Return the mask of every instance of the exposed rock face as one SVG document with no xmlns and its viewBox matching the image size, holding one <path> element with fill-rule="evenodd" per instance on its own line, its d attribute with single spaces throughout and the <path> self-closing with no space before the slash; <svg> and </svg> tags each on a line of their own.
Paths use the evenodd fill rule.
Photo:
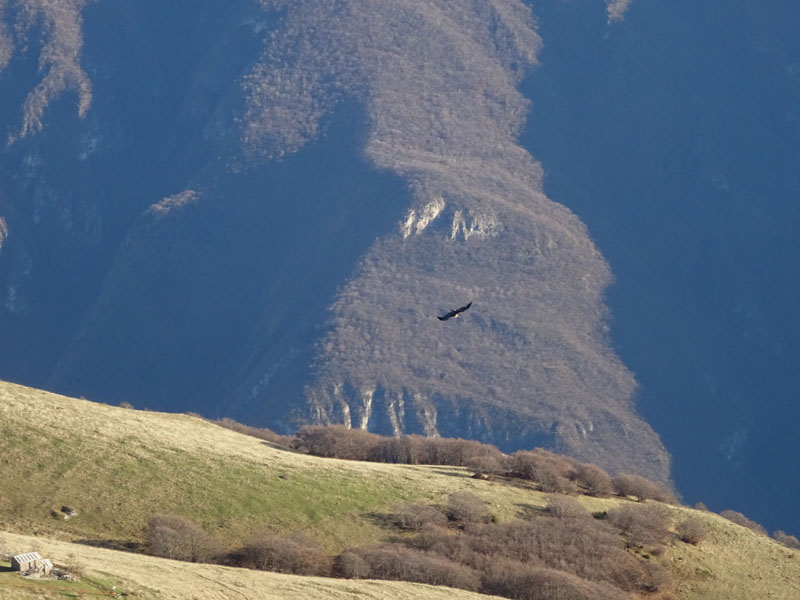
<svg viewBox="0 0 800 600">
<path fill-rule="evenodd" d="M 475 437 L 512 449 L 541 443 L 608 467 L 669 479 L 669 457 L 650 426 L 636 415 L 632 401 L 636 383 L 608 343 L 604 295 L 611 273 L 578 217 L 542 194 L 542 168 L 516 140 L 530 107 L 516 86 L 536 62 L 541 43 L 530 8 L 518 0 L 345 0 L 232 2 L 222 10 L 213 2 L 141 3 L 124 11 L 104 1 L 19 2 L 4 5 L 6 29 L 0 29 L 0 68 L 22 93 L 1 102 L 6 127 L 11 143 L 3 152 L 0 213 L 8 223 L 0 261 L 4 298 L 3 333 L 31 345 L 2 355 L 3 375 L 13 378 L 27 360 L 35 365 L 23 378 L 46 379 L 60 390 L 162 408 L 224 414 L 279 427 L 303 420 L 341 422 L 386 433 L 410 432 Z M 44 80 L 30 81 L 32 54 L 14 31 L 40 35 Z M 475 305 L 465 316 L 441 324 L 435 314 L 471 300 Z M 609 19 L 620 19 L 627 3 L 609 3 Z M 51 350 L 31 362 L 42 343 Z M 64 289 L 58 300 L 43 290 Z"/>
<path fill-rule="evenodd" d="M 534 65 L 540 42 L 527 7 L 516 1 L 484 3 L 394 2 L 389 5 L 352 1 L 293 5 L 287 14 L 287 26 L 274 37 L 252 78 L 247 142 L 272 157 L 292 151 L 316 132 L 318 119 L 336 99 L 336 90 L 353 95 L 366 105 L 369 123 L 364 153 L 375 166 L 393 171 L 408 181 L 413 194 L 412 206 L 395 230 L 375 241 L 333 303 L 331 328 L 315 347 L 315 376 L 307 389 L 310 418 L 392 433 L 415 432 L 479 437 L 509 447 L 545 440 L 563 451 L 605 464 L 667 478 L 669 461 L 654 432 L 634 415 L 631 400 L 636 383 L 606 343 L 603 293 L 611 278 L 608 267 L 593 245 L 581 221 L 541 193 L 541 167 L 514 141 L 529 106 L 515 87 L 525 68 Z M 239 394 L 269 404 L 270 388 L 261 384 L 274 365 L 257 365 Z M 442 324 L 435 320 L 436 312 L 474 299 L 475 308 L 459 322 Z M 306 32 L 310 39 L 298 41 L 296 32 Z"/>
</svg>

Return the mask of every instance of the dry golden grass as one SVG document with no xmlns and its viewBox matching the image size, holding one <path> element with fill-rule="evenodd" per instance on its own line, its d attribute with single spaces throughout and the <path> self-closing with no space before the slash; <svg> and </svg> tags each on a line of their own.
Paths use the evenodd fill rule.
<svg viewBox="0 0 800 600">
<path fill-rule="evenodd" d="M 696 546 L 679 542 L 671 547 L 669 553 L 679 598 L 711 600 L 726 600 L 734 598 L 784 599 L 789 600 L 800 598 L 800 553 L 742 526 L 736 525 L 715 514 L 684 508 L 674 508 L 679 518 L 696 517 L 703 520 L 708 536 Z"/>
<path fill-rule="evenodd" d="M 307 600 L 339 600 L 353 598 L 365 600 L 390 598 L 400 600 L 476 599 L 490 597 L 454 589 L 402 582 L 334 579 L 286 575 L 211 565 L 188 563 L 85 546 L 47 539 L 4 533 L 3 537 L 14 547 L 35 549 L 58 564 L 64 564 L 76 558 L 89 576 L 111 577 L 111 581 L 119 581 L 117 588 L 140 600 L 229 600 L 236 599 Z M 41 597 L 37 595 L 23 595 L 23 591 L 0 586 L 0 597 L 25 599 Z"/>
<path fill-rule="evenodd" d="M 0 532 L 0 545 L 13 553 L 39 549 L 63 563 L 74 553 L 90 572 L 105 572 L 145 598 L 230 598 L 235 597 L 316 598 L 377 597 L 410 598 L 472 597 L 468 593 L 406 584 L 319 579 L 269 574 L 213 566 L 188 564 L 66 543 L 81 539 L 137 541 L 148 517 L 155 512 L 171 512 L 193 518 L 233 548 L 260 526 L 277 532 L 303 530 L 320 540 L 329 552 L 337 553 L 345 547 L 383 540 L 393 534 L 376 517 L 400 502 L 444 503 L 451 492 L 468 490 L 486 499 L 501 522 L 547 505 L 547 497 L 524 482 L 478 481 L 462 468 L 379 464 L 318 458 L 277 449 L 263 442 L 190 416 L 129 410 L 64 397 L 0 381 Z M 690 515 L 702 520 L 709 534 L 697 547 L 672 539 L 665 554 L 675 578 L 677 597 L 687 600 L 771 598 L 793 600 L 800 598 L 800 554 L 711 513 L 673 506 L 674 524 Z M 626 501 L 615 498 L 577 497 L 592 512 L 608 510 Z M 50 513 L 65 504 L 78 511 L 78 516 L 70 520 L 54 519 Z M 24 537 L 37 531 L 38 538 Z"/>
<path fill-rule="evenodd" d="M 525 488 L 474 480 L 464 468 L 379 464 L 319 458 L 276 449 L 263 441 L 234 432 L 191 416 L 121 409 L 0 382 L 0 453 L 7 462 L 0 476 L 0 525 L 24 533 L 36 530 L 61 539 L 139 540 L 148 517 L 161 511 L 191 517 L 232 545 L 241 542 L 259 527 L 279 531 L 306 530 L 314 534 L 330 552 L 385 537 L 387 533 L 370 514 L 388 510 L 399 502 L 443 503 L 452 491 L 469 490 L 489 500 L 500 518 L 515 516 L 523 506 L 545 504 L 544 496 Z M 52 518 L 51 512 L 64 504 L 79 512 L 79 516 L 66 521 Z"/>
</svg>

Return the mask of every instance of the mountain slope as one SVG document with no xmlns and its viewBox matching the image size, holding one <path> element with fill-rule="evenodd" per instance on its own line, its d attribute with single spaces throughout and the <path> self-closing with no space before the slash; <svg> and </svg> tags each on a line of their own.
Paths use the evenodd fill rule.
<svg viewBox="0 0 800 600">
<path fill-rule="evenodd" d="M 416 597 L 430 588 L 358 581 L 334 581 L 266 574 L 221 567 L 193 565 L 65 543 L 70 540 L 109 545 L 139 540 L 147 518 L 158 511 L 186 515 L 235 546 L 262 526 L 276 532 L 303 530 L 320 539 L 332 554 L 350 545 L 385 539 L 393 533 L 378 526 L 370 516 L 388 510 L 398 502 L 442 502 L 452 491 L 470 491 L 491 502 L 492 512 L 502 521 L 517 516 L 522 507 L 543 507 L 548 496 L 524 486 L 477 480 L 462 468 L 394 465 L 325 459 L 278 450 L 259 440 L 223 429 L 195 417 L 116 408 L 4 383 L 0 385 L 0 420 L 3 468 L 0 472 L 0 531 L 0 543 L 11 552 L 37 547 L 62 564 L 69 562 L 71 553 L 90 571 L 109 573 L 126 584 L 149 590 L 158 598 L 185 598 L 189 589 L 223 597 L 231 584 L 246 596 L 258 593 L 255 588 L 287 587 L 286 594 L 304 594 L 311 586 L 327 594 L 391 592 Z M 800 554 L 714 514 L 681 507 L 669 508 L 676 520 L 689 515 L 703 521 L 709 536 L 696 547 L 673 540 L 664 552 L 676 583 L 676 593 L 681 599 L 722 598 L 733 600 L 757 597 L 794 598 L 800 591 Z M 591 510 L 608 510 L 627 500 L 578 497 Z M 50 516 L 65 504 L 78 513 L 68 521 Z M 29 538 L 18 534 L 37 531 L 41 537 Z M 453 592 L 438 590 L 445 597 Z"/>
<path fill-rule="evenodd" d="M 0 350 L 0 375 L 80 395 L 239 418 L 289 431 L 298 421 L 337 421 L 386 433 L 409 432 L 477 437 L 509 449 L 540 443 L 606 467 L 669 481 L 669 457 L 656 434 L 634 409 L 635 380 L 610 347 L 603 296 L 612 275 L 580 219 L 542 194 L 542 167 L 516 142 L 530 103 L 516 88 L 542 46 L 531 9 L 519 0 L 404 2 L 239 0 L 223 8 L 212 1 L 142 2 L 125 9 L 108 2 L 65 0 L 44 4 L 18 0 L 4 5 L 5 39 L 1 76 L 15 92 L 0 105 L 10 143 L 0 151 L 0 213 L 6 223 L 0 269 L 5 299 L 0 332 L 10 342 Z M 475 306 L 464 318 L 438 328 L 437 312 L 473 299 Z M 625 3 L 609 3 L 609 19 L 619 19 Z M 37 80 L 36 60 L 50 68 Z"/>
<path fill-rule="evenodd" d="M 633 2 L 624 20 L 607 29 L 599 5 L 590 18 L 587 2 L 537 2 L 541 36 L 547 41 L 540 56 L 541 65 L 519 87 L 535 104 L 520 142 L 544 164 L 546 194 L 571 208 L 585 222 L 616 277 L 607 299 L 614 316 L 611 333 L 621 358 L 641 383 L 636 402 L 674 457 L 675 482 L 688 502 L 701 498 L 714 510 L 733 506 L 771 528 L 800 529 L 800 517 L 794 509 L 800 486 L 795 467 L 800 441 L 793 428 L 800 416 L 797 399 L 800 322 L 796 269 L 800 256 L 797 233 L 800 161 L 800 42 L 792 27 L 800 18 L 800 6 L 791 2 L 757 4 L 746 1 L 728 2 L 723 12 L 707 3 L 679 2 Z"/>
<path fill-rule="evenodd" d="M 392 581 L 348 580 L 290 575 L 183 562 L 80 545 L 44 538 L 0 532 L 0 536 L 8 546 L 15 548 L 37 548 L 42 556 L 52 557 L 55 564 L 69 564 L 77 560 L 87 574 L 107 578 L 111 576 L 118 590 L 144 600 L 186 600 L 197 597 L 198 593 L 210 600 L 227 600 L 233 597 L 255 600 L 266 597 L 277 600 L 305 600 L 311 597 L 323 600 L 337 600 L 357 598 L 367 600 L 390 598 L 401 600 L 438 600 L 457 599 L 484 600 L 495 597 L 445 587 Z M 33 591 L 18 587 L 12 588 L 4 573 L 0 578 L 0 589 L 8 600 L 22 600 L 59 597 L 56 591 L 50 596 L 43 595 L 41 586 L 32 585 Z M 110 586 L 97 590 L 97 598 L 107 597 Z M 84 592 L 81 597 L 94 597 Z"/>
</svg>

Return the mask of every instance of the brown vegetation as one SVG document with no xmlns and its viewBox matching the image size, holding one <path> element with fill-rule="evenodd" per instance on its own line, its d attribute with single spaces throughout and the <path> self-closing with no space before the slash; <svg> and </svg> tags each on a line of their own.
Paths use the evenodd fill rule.
<svg viewBox="0 0 800 600">
<path fill-rule="evenodd" d="M 613 481 L 609 474 L 603 469 L 593 464 L 582 464 L 577 466 L 574 476 L 575 480 L 583 489 L 587 495 L 599 497 L 604 497 L 612 495 L 614 491 Z"/>
<path fill-rule="evenodd" d="M 433 506 L 420 504 L 399 505 L 393 512 L 393 521 L 396 526 L 402 530 L 419 531 L 433 527 L 446 525 L 448 518 L 442 511 Z"/>
<path fill-rule="evenodd" d="M 355 572 L 366 572 L 369 578 L 407 581 L 437 585 L 443 585 L 473 591 L 479 590 L 480 581 L 473 569 L 440 556 L 396 544 L 385 544 L 381 545 L 356 548 L 345 552 L 337 563 L 341 575 L 346 577 Z"/>
<path fill-rule="evenodd" d="M 485 503 L 473 495 L 463 493 L 451 496 L 449 506 L 442 508 L 450 516 L 453 527 L 443 528 L 440 521 L 417 529 L 418 536 L 394 544 L 351 549 L 337 557 L 337 574 L 347 577 L 400 578 L 412 575 L 415 581 L 442 581 L 446 573 L 452 586 L 515 598 L 629 598 L 628 594 L 670 589 L 671 579 L 668 571 L 654 558 L 645 561 L 626 549 L 633 537 L 658 544 L 667 534 L 662 506 L 632 504 L 623 531 L 595 518 L 573 498 L 561 495 L 551 496 L 545 515 L 502 523 L 488 522 Z M 424 570 L 420 565 L 424 559 L 431 565 Z M 613 516 L 610 520 L 619 525 L 624 521 Z M 409 518 L 404 515 L 396 520 L 404 523 Z M 423 512 L 417 505 L 411 512 Z"/>
<path fill-rule="evenodd" d="M 563 519 L 567 518 L 572 519 L 582 517 L 587 517 L 591 516 L 585 507 L 575 499 L 566 495 L 554 494 L 549 497 L 548 503 L 546 510 L 549 515 L 559 519 Z"/>
<path fill-rule="evenodd" d="M 638 547 L 657 546 L 663 543 L 667 536 L 670 523 L 670 515 L 667 508 L 658 504 L 628 504 L 612 510 L 608 511 L 608 522 L 618 529 L 625 539 L 628 546 L 636 548 Z"/>
<path fill-rule="evenodd" d="M 649 497 L 673 498 L 663 487 L 636 476 L 624 475 L 613 480 L 604 470 L 540 449 L 504 455 L 494 447 L 467 440 L 413 436 L 390 438 L 341 426 L 312 426 L 301 429 L 291 442 L 293 449 L 321 456 L 386 462 L 427 463 L 458 466 L 470 464 L 477 473 L 523 478 L 552 493 L 545 510 L 508 522 L 496 523 L 486 501 L 469 491 L 453 492 L 444 506 L 409 504 L 397 506 L 387 521 L 401 531 L 416 533 L 386 543 L 348 549 L 331 559 L 312 538 L 298 534 L 277 536 L 266 533 L 255 536 L 249 543 L 226 558 L 231 564 L 285 573 L 410 581 L 503 595 L 510 598 L 571 599 L 597 598 L 622 599 L 634 594 L 670 590 L 671 576 L 658 560 L 670 523 L 670 512 L 661 504 L 641 501 Z M 179 557 L 177 538 L 201 538 L 202 529 L 182 521 L 160 519 L 153 519 L 152 547 L 171 557 Z M 599 497 L 614 492 L 641 500 L 609 511 L 606 519 L 595 518 L 577 499 L 564 494 L 582 491 Z M 689 518 L 678 527 L 679 536 L 695 544 L 702 536 Z M 266 433 L 229 422 L 221 425 L 265 439 Z M 183 551 L 188 560 L 207 560 L 198 554 Z M 184 535 L 163 535 L 164 525 Z"/>
<path fill-rule="evenodd" d="M 763 526 L 756 522 L 748 518 L 743 514 L 739 512 L 731 510 L 724 510 L 719 514 L 723 517 L 737 524 L 750 529 L 755 532 L 767 536 L 767 531 Z"/>
<path fill-rule="evenodd" d="M 690 517 L 680 522 L 676 528 L 676 532 L 681 540 L 691 544 L 696 545 L 706 537 L 707 533 L 705 526 L 701 520 L 695 517 Z"/>
<path fill-rule="evenodd" d="M 502 453 L 497 447 L 476 441 L 456 438 L 428 438 L 417 435 L 387 437 L 339 425 L 320 426 L 316 425 L 301 428 L 292 440 L 287 443 L 288 436 L 281 436 L 276 442 L 316 456 L 390 463 L 466 466 L 481 476 L 508 476 L 528 480 L 538 484 L 543 492 L 564 494 L 582 492 L 593 496 L 602 497 L 614 494 L 636 497 L 640 502 L 649 499 L 672 504 L 678 504 L 677 498 L 666 486 L 633 474 L 621 474 L 613 478 L 603 469 L 593 464 L 588 464 L 539 448 L 517 451 L 509 456 Z M 227 419 L 229 427 L 247 433 L 248 428 Z"/>
<path fill-rule="evenodd" d="M 486 579 L 482 591 L 488 593 L 518 600 L 622 600 L 630 596 L 607 584 L 589 582 L 573 575 L 551 569 L 521 565 L 507 565 L 499 569 Z"/>
<path fill-rule="evenodd" d="M 290 444 L 292 448 L 317 456 L 388 463 L 413 464 L 429 464 L 463 466 L 482 461 L 484 469 L 488 466 L 492 465 L 501 470 L 504 466 L 504 455 L 494 446 L 475 441 L 456 438 L 428 438 L 417 435 L 410 435 L 399 437 L 385 437 L 359 429 L 354 429 L 339 425 L 324 426 L 314 425 L 304 427 L 297 432 Z"/>
<path fill-rule="evenodd" d="M 331 574 L 331 560 L 314 539 L 302 534 L 293 534 L 281 536 L 276 536 L 265 533 L 256 535 L 244 548 L 241 553 L 241 565 L 257 569 L 290 574 L 304 575 L 327 576 Z"/>
<path fill-rule="evenodd" d="M 455 492 L 449 496 L 448 500 L 447 515 L 449 519 L 459 525 L 464 526 L 469 524 L 486 523 L 492 519 L 487 503 L 476 495 L 470 492 Z"/>
<path fill-rule="evenodd" d="M 795 536 L 788 534 L 781 530 L 777 530 L 773 532 L 772 537 L 774 540 L 790 548 L 795 549 L 800 549 L 800 540 Z"/>
<path fill-rule="evenodd" d="M 162 514 L 153 516 L 148 523 L 146 533 L 146 545 L 148 553 L 160 557 L 193 562 L 207 562 L 218 556 L 221 551 L 220 543 L 207 533 L 198 525 L 190 520 L 180 516 Z"/>
<path fill-rule="evenodd" d="M 543 491 L 553 493 L 567 493 L 577 491 L 577 486 L 571 479 L 574 469 L 574 463 L 567 458 L 542 449 L 537 448 L 531 451 L 517 451 L 511 455 L 511 469 L 516 476 L 539 483 Z"/>
<path fill-rule="evenodd" d="M 630 496 L 634 496 L 641 502 L 648 499 L 651 499 L 670 504 L 678 504 L 678 501 L 674 494 L 664 485 L 650 481 L 640 476 L 629 474 L 619 474 L 613 480 L 614 488 L 617 494 L 625 497 Z"/>
</svg>

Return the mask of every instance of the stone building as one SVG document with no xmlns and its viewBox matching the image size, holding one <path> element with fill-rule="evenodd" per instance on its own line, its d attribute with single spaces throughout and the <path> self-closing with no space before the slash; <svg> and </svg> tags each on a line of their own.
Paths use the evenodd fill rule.
<svg viewBox="0 0 800 600">
<path fill-rule="evenodd" d="M 53 565 L 49 559 L 43 559 L 37 551 L 16 555 L 11 557 L 10 562 L 12 570 L 21 572 L 38 571 L 46 576 L 52 571 Z"/>
</svg>

